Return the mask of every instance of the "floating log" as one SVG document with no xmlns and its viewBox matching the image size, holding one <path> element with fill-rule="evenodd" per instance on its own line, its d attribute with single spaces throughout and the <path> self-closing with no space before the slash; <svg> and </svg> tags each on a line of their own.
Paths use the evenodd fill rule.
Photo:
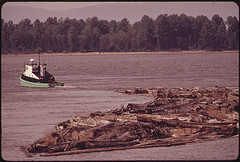
<svg viewBox="0 0 240 162">
<path fill-rule="evenodd" d="M 24 149 L 28 152 L 41 153 L 46 152 L 40 156 L 51 156 L 102 151 L 106 151 L 149 147 L 162 146 L 171 146 L 204 140 L 233 136 L 239 134 L 239 92 L 238 88 L 220 87 L 205 88 L 201 87 L 193 87 L 191 88 L 136 88 L 128 90 L 117 90 L 117 92 L 133 94 L 153 96 L 155 100 L 142 104 L 134 104 L 130 103 L 125 107 L 123 106 L 117 109 L 106 112 L 97 111 L 92 113 L 86 117 L 75 117 L 60 123 L 56 127 L 56 131 L 52 132 L 44 137 L 29 145 Z"/>
<path fill-rule="evenodd" d="M 115 147 L 97 148 L 93 149 L 77 150 L 68 151 L 64 152 L 60 152 L 50 153 L 40 154 L 40 156 L 46 156 L 44 157 L 51 156 L 67 155 L 78 154 L 84 153 L 99 152 L 106 151 L 123 150 L 130 149 L 143 148 L 156 147 L 171 146 L 185 144 L 190 142 L 190 140 L 185 140 L 187 139 L 180 141 L 169 142 L 165 141 L 166 142 L 161 142 L 153 141 L 145 142 L 131 146 Z"/>
</svg>

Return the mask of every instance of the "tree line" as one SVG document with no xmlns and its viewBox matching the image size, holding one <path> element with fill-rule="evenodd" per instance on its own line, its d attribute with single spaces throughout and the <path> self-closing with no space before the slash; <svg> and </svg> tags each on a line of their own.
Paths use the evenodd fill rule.
<svg viewBox="0 0 240 162">
<path fill-rule="evenodd" d="M 228 16 L 226 22 L 218 15 L 214 15 L 210 21 L 207 17 L 202 15 L 197 17 L 187 16 L 184 14 L 179 15 L 175 14 L 170 15 L 164 14 L 160 14 L 155 20 L 147 15 L 143 16 L 140 21 L 134 22 L 132 25 L 125 17 L 120 21 L 110 20 L 112 21 L 100 20 L 96 17 L 88 18 L 85 20 L 82 19 L 78 20 L 77 19 L 49 17 L 44 23 L 37 19 L 32 23 L 29 19 L 25 19 L 14 25 L 12 21 L 5 22 L 3 18 L 1 21 L 2 34 L 1 41 L 1 52 L 5 54 L 10 53 L 37 53 L 41 52 L 45 53 L 86 52 L 124 52 L 128 51 L 132 52 L 137 51 L 154 51 L 177 50 L 239 50 L 239 22 L 236 17 Z"/>
</svg>

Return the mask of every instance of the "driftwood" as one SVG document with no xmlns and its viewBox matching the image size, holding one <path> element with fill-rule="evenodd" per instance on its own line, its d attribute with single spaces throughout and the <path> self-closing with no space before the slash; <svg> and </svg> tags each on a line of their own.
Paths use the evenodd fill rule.
<svg viewBox="0 0 240 162">
<path fill-rule="evenodd" d="M 34 153 L 46 153 L 40 156 L 51 156 L 102 151 L 107 151 L 125 149 L 140 148 L 160 146 L 170 146 L 177 145 L 204 140 L 208 140 L 216 138 L 233 136 L 239 134 L 239 93 L 238 88 L 215 87 L 211 88 L 194 87 L 192 88 L 162 88 L 142 89 L 137 88 L 130 90 L 118 90 L 116 91 L 129 94 L 148 95 L 155 97 L 153 101 L 142 104 L 134 104 L 130 103 L 125 107 L 120 108 L 106 112 L 95 112 L 86 117 L 74 117 L 64 122 L 59 123 L 56 127 L 56 131 L 52 132 L 41 138 L 32 144 L 28 145 L 25 150 Z"/>
<path fill-rule="evenodd" d="M 99 152 L 106 151 L 123 150 L 129 149 L 142 148 L 154 147 L 161 146 L 179 145 L 184 144 L 190 142 L 189 140 L 181 141 L 175 141 L 170 144 L 169 142 L 158 142 L 156 140 L 152 141 L 144 142 L 130 146 L 115 147 L 117 146 L 111 147 L 97 148 L 93 149 L 75 150 L 63 152 L 58 152 L 42 154 L 39 156 L 52 156 L 65 155 L 78 154 L 82 153 Z"/>
</svg>

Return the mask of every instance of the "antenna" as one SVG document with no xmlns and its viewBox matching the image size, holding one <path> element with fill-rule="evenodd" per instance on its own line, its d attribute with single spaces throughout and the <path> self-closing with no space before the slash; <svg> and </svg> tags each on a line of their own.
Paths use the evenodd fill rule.
<svg viewBox="0 0 240 162">
<path fill-rule="evenodd" d="M 39 67 L 40 65 L 40 51 L 39 53 Z"/>
</svg>

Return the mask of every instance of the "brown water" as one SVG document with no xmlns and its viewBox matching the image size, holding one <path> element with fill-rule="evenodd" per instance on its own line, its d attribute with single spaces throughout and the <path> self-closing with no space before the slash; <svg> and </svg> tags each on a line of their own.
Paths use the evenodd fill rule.
<svg viewBox="0 0 240 162">
<path fill-rule="evenodd" d="M 2 158 L 6 160 L 44 160 L 111 160 L 220 160 L 237 159 L 239 150 L 238 137 L 234 137 L 170 147 L 160 147 L 104 152 L 60 156 L 56 157 L 40 157 L 38 153 L 31 158 L 27 158 L 19 149 L 19 146 L 29 144 L 41 137 L 47 132 L 53 130 L 55 125 L 72 117 L 77 116 L 85 116 L 96 111 L 107 111 L 118 108 L 129 103 L 144 103 L 153 99 L 149 97 L 121 94 L 113 91 L 117 88 L 152 87 L 183 87 L 200 86 L 209 87 L 218 86 L 239 87 L 239 53 L 218 53 L 192 54 L 167 54 L 111 55 L 47 56 L 41 56 L 42 62 L 48 63 L 48 71 L 55 76 L 56 80 L 65 82 L 65 87 L 45 88 L 31 88 L 21 87 L 19 78 L 24 69 L 23 64 L 31 58 L 38 60 L 38 56 L 1 56 L 1 71 L 1 123 L 2 133 L 1 140 L 2 148 L 1 150 Z"/>
</svg>

